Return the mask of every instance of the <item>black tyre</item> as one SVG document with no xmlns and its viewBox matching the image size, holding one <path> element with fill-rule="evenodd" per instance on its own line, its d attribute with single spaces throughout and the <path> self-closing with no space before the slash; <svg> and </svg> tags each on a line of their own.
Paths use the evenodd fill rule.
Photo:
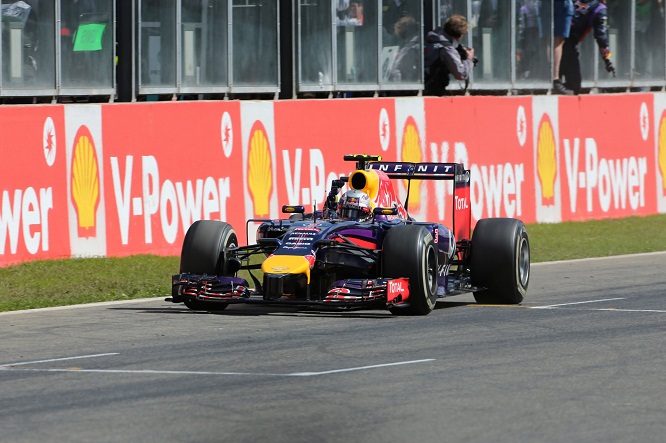
<svg viewBox="0 0 666 443">
<path fill-rule="evenodd" d="M 201 275 L 227 275 L 227 252 L 229 248 L 238 245 L 237 235 L 231 225 L 224 222 L 209 220 L 200 220 L 193 223 L 187 231 L 182 247 L 180 265 L 180 272 Z M 188 308 L 195 310 L 221 310 L 227 307 L 227 303 L 207 302 L 188 299 L 184 302 Z"/>
<path fill-rule="evenodd" d="M 473 232 L 470 261 L 471 281 L 473 286 L 487 288 L 473 293 L 477 303 L 492 304 L 518 304 L 522 302 L 526 294 L 529 281 L 530 269 L 530 250 L 528 234 L 524 225 L 520 220 L 509 218 L 492 218 L 479 220 Z"/>
<path fill-rule="evenodd" d="M 182 247 L 180 265 L 180 272 L 185 273 L 215 275 L 225 275 L 226 267 L 226 252 L 229 247 L 238 245 L 237 235 L 229 223 L 211 220 L 200 220 L 193 223 L 187 231 Z"/>
<path fill-rule="evenodd" d="M 404 277 L 409 278 L 409 306 L 404 308 L 392 308 L 391 312 L 395 314 L 418 315 L 425 315 L 431 312 L 435 305 L 437 297 L 437 288 L 438 256 L 436 246 L 431 233 L 424 226 L 416 225 L 407 225 L 392 228 L 388 231 L 384 240 L 382 254 L 382 277 Z"/>
</svg>

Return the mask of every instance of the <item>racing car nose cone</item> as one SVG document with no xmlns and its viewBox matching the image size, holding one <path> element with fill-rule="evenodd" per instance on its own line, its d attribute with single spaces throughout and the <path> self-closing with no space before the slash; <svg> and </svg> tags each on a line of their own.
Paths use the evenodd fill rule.
<svg viewBox="0 0 666 443">
<path fill-rule="evenodd" d="M 307 282 L 310 283 L 310 263 L 304 256 L 284 255 L 274 255 L 267 258 L 262 264 L 262 272 L 266 274 L 305 274 L 307 277 Z"/>
</svg>

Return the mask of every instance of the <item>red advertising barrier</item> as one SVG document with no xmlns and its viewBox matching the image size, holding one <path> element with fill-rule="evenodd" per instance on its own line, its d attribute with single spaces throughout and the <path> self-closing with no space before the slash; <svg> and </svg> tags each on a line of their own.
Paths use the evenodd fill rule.
<svg viewBox="0 0 666 443">
<path fill-rule="evenodd" d="M 122 256 L 145 253 L 178 256 L 186 230 L 197 219 L 223 220 L 233 224 L 242 243 L 253 241 L 257 221 L 251 222 L 246 234 L 246 221 L 280 217 L 283 203 L 321 207 L 333 179 L 350 173 L 355 165 L 343 161 L 343 154 L 362 153 L 381 155 L 385 160 L 448 162 L 462 162 L 471 172 L 470 200 L 473 222 L 485 217 L 516 217 L 527 223 L 592 219 L 666 213 L 666 95 L 660 93 L 570 97 L 547 96 L 424 98 L 420 97 L 328 100 L 187 102 L 0 107 L 0 151 L 3 160 L 0 166 L 0 266 L 29 260 L 84 256 Z M 453 204 L 449 182 L 411 182 L 408 209 L 414 219 L 449 222 Z M 401 199 L 407 198 L 407 183 L 396 183 Z"/>
<path fill-rule="evenodd" d="M 29 260 L 67 257 L 71 255 L 69 246 L 68 231 L 67 202 L 70 198 L 67 189 L 65 145 L 64 112 L 63 106 L 5 107 L 0 106 L 0 182 L 1 201 L 0 205 L 0 266 Z"/>
<path fill-rule="evenodd" d="M 621 101 L 612 96 L 591 96 L 581 100 L 574 98 L 564 98 L 559 101 L 559 127 L 560 141 L 559 162 L 560 192 L 562 199 L 562 220 L 578 220 L 653 214 L 657 212 L 655 162 L 655 139 L 652 120 L 653 112 L 652 95 L 623 95 Z"/>
<path fill-rule="evenodd" d="M 103 107 L 105 172 L 105 194 L 107 217 L 107 250 L 110 255 L 128 255 L 146 251 L 151 253 L 169 255 L 178 254 L 184 234 L 193 222 L 200 219 L 213 219 L 227 221 L 240 228 L 244 227 L 242 170 L 243 160 L 240 135 L 240 106 L 238 102 L 181 103 L 121 105 Z"/>
<path fill-rule="evenodd" d="M 471 173 L 471 202 L 473 219 L 493 217 L 510 217 L 522 219 L 527 224 L 535 221 L 535 208 L 533 203 L 534 177 L 531 173 L 533 154 L 532 140 L 529 130 L 532 126 L 532 99 L 528 97 L 507 98 L 503 97 L 488 97 L 481 99 L 473 97 L 465 97 L 457 99 L 426 99 L 425 111 L 427 126 L 428 147 L 426 161 L 451 161 L 464 163 Z M 430 213 L 430 217 L 441 218 L 443 208 L 449 209 L 448 192 L 446 202 L 442 200 L 440 191 L 436 200 L 438 214 Z"/>
</svg>

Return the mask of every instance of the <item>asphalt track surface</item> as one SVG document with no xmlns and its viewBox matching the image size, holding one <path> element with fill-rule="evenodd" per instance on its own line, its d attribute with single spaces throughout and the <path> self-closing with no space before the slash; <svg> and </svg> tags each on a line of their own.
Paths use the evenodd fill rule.
<svg viewBox="0 0 666 443">
<path fill-rule="evenodd" d="M 528 297 L 520 307 L 478 306 L 468 294 L 438 302 L 437 309 L 425 317 L 396 317 L 380 310 L 337 313 L 234 305 L 221 313 L 200 313 L 158 299 L 0 314 L 0 442 L 33 442 L 556 442 L 664 442 L 666 434 L 666 253 L 533 265 Z"/>
</svg>

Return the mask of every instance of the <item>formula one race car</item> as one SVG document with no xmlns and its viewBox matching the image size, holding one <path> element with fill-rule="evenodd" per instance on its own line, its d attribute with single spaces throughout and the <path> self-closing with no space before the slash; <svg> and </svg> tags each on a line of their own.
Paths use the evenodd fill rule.
<svg viewBox="0 0 666 443">
<path fill-rule="evenodd" d="M 172 276 L 172 297 L 166 299 L 175 303 L 183 302 L 189 309 L 215 311 L 237 303 L 312 306 L 319 308 L 358 309 L 387 309 L 395 314 L 426 315 L 433 309 L 438 298 L 473 292 L 476 302 L 491 304 L 518 304 L 523 300 L 528 286 L 530 267 L 530 249 L 526 228 L 520 220 L 509 218 L 479 219 L 471 237 L 470 174 L 461 163 L 430 163 L 384 162 L 379 156 L 347 155 L 343 159 L 356 162 L 356 170 L 348 176 L 334 181 L 322 208 L 306 214 L 303 206 L 283 206 L 282 211 L 290 216 L 276 220 L 248 220 L 259 222 L 256 245 L 238 246 L 237 234 L 231 225 L 221 221 L 201 220 L 194 222 L 187 231 L 182 248 L 179 274 Z M 453 182 L 453 230 L 435 222 L 416 222 L 407 213 L 407 199 L 404 204 L 397 198 L 391 179 L 407 180 L 407 196 L 411 180 L 449 180 Z M 339 196 L 346 183 L 348 190 Z"/>
</svg>

